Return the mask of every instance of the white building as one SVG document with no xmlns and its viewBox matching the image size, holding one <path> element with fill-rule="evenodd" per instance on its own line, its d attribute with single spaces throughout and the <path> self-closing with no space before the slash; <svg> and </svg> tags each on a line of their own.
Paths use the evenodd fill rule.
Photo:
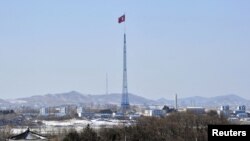
<svg viewBox="0 0 250 141">
<path fill-rule="evenodd" d="M 55 114 L 57 115 L 55 116 L 66 116 L 67 112 L 67 108 L 65 107 L 60 107 L 55 109 L 59 112 Z"/>
<path fill-rule="evenodd" d="M 241 106 L 237 106 L 237 110 L 244 111 L 246 111 L 246 106 L 244 105 L 239 105 Z"/>
<path fill-rule="evenodd" d="M 222 111 L 229 111 L 229 105 L 223 105 L 225 106 L 221 106 L 220 109 Z"/>
<path fill-rule="evenodd" d="M 40 109 L 40 115 L 43 116 L 48 116 L 49 115 L 49 111 L 48 108 L 44 107 Z"/>
<path fill-rule="evenodd" d="M 217 112 L 219 116 L 229 117 L 231 112 L 229 108 L 229 105 L 223 105 L 225 106 L 220 106 L 220 108 Z"/>
<path fill-rule="evenodd" d="M 242 113 L 246 113 L 246 106 L 244 105 L 239 105 L 241 106 L 237 106 L 237 108 L 233 113 L 237 115 L 237 114 Z"/>
<path fill-rule="evenodd" d="M 145 116 L 153 116 L 158 117 L 165 116 L 166 115 L 166 111 L 161 109 L 147 109 L 149 110 L 145 110 L 144 115 Z"/>
<path fill-rule="evenodd" d="M 78 117 L 83 117 L 84 110 L 83 107 L 77 107 L 77 111 Z"/>
</svg>

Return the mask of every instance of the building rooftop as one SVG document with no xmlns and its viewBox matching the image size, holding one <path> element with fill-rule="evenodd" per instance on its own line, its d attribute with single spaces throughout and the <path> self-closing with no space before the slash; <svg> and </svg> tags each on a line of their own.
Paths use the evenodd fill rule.
<svg viewBox="0 0 250 141">
<path fill-rule="evenodd" d="M 9 140 L 9 141 L 18 140 L 28 140 L 37 141 L 46 140 L 44 141 L 48 140 L 47 138 L 43 136 L 29 130 L 29 127 L 26 131 L 18 135 L 10 137 Z"/>
</svg>

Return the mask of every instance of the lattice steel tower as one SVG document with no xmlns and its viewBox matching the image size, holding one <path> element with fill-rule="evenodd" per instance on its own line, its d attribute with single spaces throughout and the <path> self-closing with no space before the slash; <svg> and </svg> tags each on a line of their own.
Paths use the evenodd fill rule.
<svg viewBox="0 0 250 141">
<path fill-rule="evenodd" d="M 129 104 L 128 91 L 127 76 L 127 68 L 126 53 L 126 35 L 124 32 L 124 40 L 123 55 L 123 82 L 122 93 L 121 108 L 123 113 L 127 113 L 126 112 L 129 108 Z"/>
</svg>

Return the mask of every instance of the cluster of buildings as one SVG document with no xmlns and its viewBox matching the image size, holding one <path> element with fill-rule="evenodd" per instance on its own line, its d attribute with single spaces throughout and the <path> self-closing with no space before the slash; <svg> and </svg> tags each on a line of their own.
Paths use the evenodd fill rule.
<svg viewBox="0 0 250 141">
<path fill-rule="evenodd" d="M 177 101 L 176 99 L 175 107 L 169 107 L 165 105 L 159 106 L 160 105 L 148 106 L 143 105 L 139 106 L 139 110 L 135 110 L 131 111 L 126 114 L 125 114 L 114 108 L 94 109 L 82 106 L 76 106 L 73 112 L 75 116 L 81 119 L 99 119 L 97 118 L 104 119 L 135 119 L 142 116 L 159 117 L 163 117 L 173 112 L 187 112 L 197 114 L 204 114 L 210 110 L 203 107 L 194 107 L 196 106 L 182 108 L 178 108 L 177 105 Z M 217 111 L 217 114 L 220 116 L 226 117 L 230 122 L 235 123 L 240 123 L 244 122 L 245 123 L 250 124 L 250 113 L 246 111 L 246 106 L 244 105 L 240 105 L 235 108 L 230 109 L 230 105 L 221 105 Z M 72 113 L 72 109 L 70 109 L 66 106 L 62 106 L 58 107 L 44 107 L 40 109 L 40 111 L 39 115 L 42 116 L 49 116 L 62 117 L 67 115 L 70 113 Z"/>
<path fill-rule="evenodd" d="M 92 109 L 82 106 L 74 106 L 74 108 L 68 106 L 48 107 L 44 107 L 39 110 L 39 116 L 43 116 L 45 117 L 50 116 L 61 117 L 66 116 L 72 113 L 73 110 L 75 116 L 76 116 L 80 119 L 85 119 L 98 120 L 98 124 L 102 122 L 102 121 L 113 122 L 113 119 L 122 119 L 126 116 L 127 121 L 135 121 L 132 119 L 134 119 L 138 118 L 142 116 L 157 117 L 164 117 L 173 112 L 187 112 L 196 114 L 201 115 L 199 114 L 204 114 L 209 111 L 209 110 L 203 107 L 194 107 L 177 108 L 177 104 L 175 107 L 169 107 L 165 105 L 160 106 L 158 105 L 150 106 L 146 106 L 144 105 L 139 108 L 141 110 L 135 110 L 125 115 L 114 110 L 110 109 Z M 245 105 L 240 105 L 235 108 L 230 109 L 230 105 L 224 105 L 219 107 L 217 111 L 218 115 L 221 116 L 226 117 L 230 122 L 239 124 L 238 123 L 242 124 L 243 123 L 250 124 L 250 114 L 247 110 L 247 109 Z M 42 136 L 28 130 L 21 134 L 23 140 L 27 139 L 27 137 L 35 135 L 40 141 L 41 139 L 48 140 Z M 9 114 L 15 112 L 12 110 L 2 110 L 0 113 L 5 114 Z M 21 137 L 18 135 L 10 138 L 8 139 L 11 140 L 16 140 L 16 137 Z M 97 119 L 101 119 L 100 121 Z M 122 120 L 120 121 L 124 121 L 126 120 Z M 128 120 L 131 119 L 133 120 Z"/>
<path fill-rule="evenodd" d="M 141 116 L 147 116 L 162 117 L 166 116 L 166 114 L 176 111 L 175 108 L 170 108 L 167 106 L 146 106 L 148 107 L 142 106 L 142 108 L 140 108 L 144 110 L 129 112 L 128 114 L 124 115 L 124 113 L 117 111 L 119 110 L 103 109 L 95 110 L 80 106 L 75 108 L 77 109 L 75 111 L 78 118 L 85 118 L 89 119 L 98 118 L 114 118 L 118 119 L 126 117 L 126 119 L 133 119 L 137 118 Z M 40 111 L 39 115 L 42 116 L 55 116 L 60 117 L 68 115 L 70 111 L 69 110 L 68 108 L 63 106 L 64 107 L 44 107 L 40 109 Z"/>
<path fill-rule="evenodd" d="M 40 111 L 39 115 L 42 116 L 49 116 L 51 115 L 59 117 L 66 116 L 68 112 L 68 108 L 63 106 L 61 107 L 44 107 L 40 109 Z"/>
<path fill-rule="evenodd" d="M 221 106 L 219 110 L 216 112 L 221 116 L 223 116 L 229 118 L 229 117 L 233 117 L 241 119 L 243 118 L 247 118 L 249 117 L 249 113 L 247 113 L 246 108 L 246 106 L 245 105 L 241 105 L 237 106 L 238 107 L 234 110 L 231 110 L 229 106 L 230 105 L 223 105 L 225 106 Z"/>
<path fill-rule="evenodd" d="M 216 112 L 221 116 L 223 116 L 227 118 L 230 122 L 235 123 L 241 123 L 245 124 L 243 123 L 249 124 L 250 122 L 250 114 L 248 111 L 247 113 L 246 107 L 245 105 L 241 105 L 237 106 L 235 110 L 231 110 L 229 106 L 230 105 L 223 105 L 225 106 L 221 106 L 219 110 Z"/>
<path fill-rule="evenodd" d="M 166 114 L 176 111 L 175 108 L 170 108 L 167 106 L 142 106 L 139 111 L 132 111 L 125 115 L 121 112 L 113 111 L 109 109 L 102 109 L 95 112 L 88 110 L 82 107 L 78 107 L 77 110 L 77 114 L 79 118 L 115 118 L 117 119 L 126 117 L 124 118 L 129 119 L 135 119 L 142 116 L 147 116 L 162 117 L 166 116 Z"/>
</svg>

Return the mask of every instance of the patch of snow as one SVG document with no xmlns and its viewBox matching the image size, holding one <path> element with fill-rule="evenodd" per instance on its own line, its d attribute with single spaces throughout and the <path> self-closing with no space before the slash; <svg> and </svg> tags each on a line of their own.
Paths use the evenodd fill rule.
<svg viewBox="0 0 250 141">
<path fill-rule="evenodd" d="M 57 121 L 47 121 L 43 120 L 42 123 L 43 123 L 47 126 L 69 126 L 80 125 L 84 125 L 91 124 L 91 121 L 85 120 L 69 119 L 71 120 Z"/>
<path fill-rule="evenodd" d="M 23 100 L 9 100 L 10 103 L 15 104 L 20 104 L 27 103 L 27 101 Z"/>
</svg>

